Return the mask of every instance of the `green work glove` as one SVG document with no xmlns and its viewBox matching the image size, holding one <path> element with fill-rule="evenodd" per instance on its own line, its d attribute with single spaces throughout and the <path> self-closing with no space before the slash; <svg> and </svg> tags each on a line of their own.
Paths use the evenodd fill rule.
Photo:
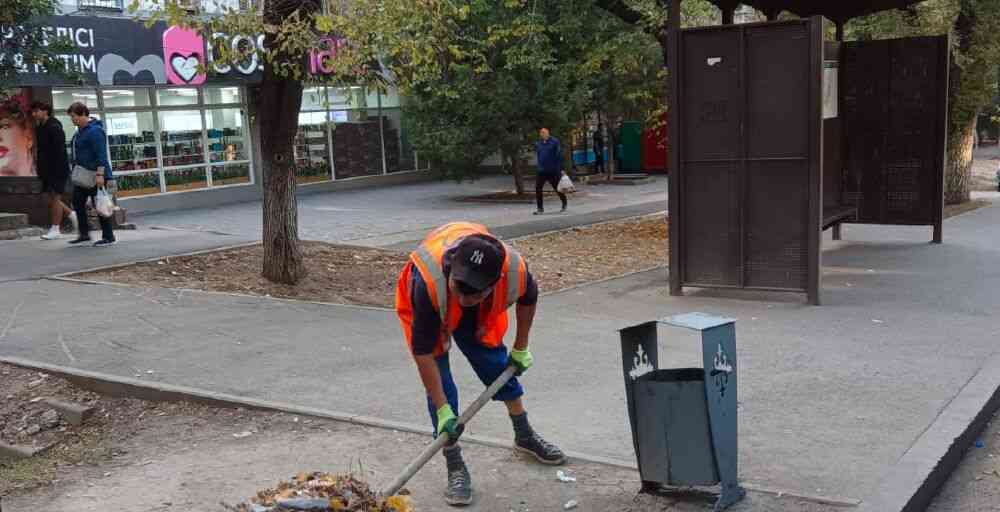
<svg viewBox="0 0 1000 512">
<path fill-rule="evenodd" d="M 530 351 L 526 349 L 522 350 L 512 349 L 510 353 L 510 364 L 514 365 L 517 369 L 516 375 L 520 376 L 532 366 L 533 362 L 533 357 Z"/>
<path fill-rule="evenodd" d="M 449 443 L 454 443 L 458 438 L 461 432 L 458 426 L 458 420 L 449 404 L 445 404 L 437 410 L 437 430 L 438 436 L 446 432 L 449 436 Z"/>
</svg>

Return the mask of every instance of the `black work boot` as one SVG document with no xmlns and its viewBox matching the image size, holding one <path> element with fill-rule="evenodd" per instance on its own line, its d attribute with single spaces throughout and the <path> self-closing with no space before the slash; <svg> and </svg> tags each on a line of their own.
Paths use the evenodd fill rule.
<svg viewBox="0 0 1000 512">
<path fill-rule="evenodd" d="M 537 433 L 532 428 L 528 422 L 527 413 L 524 413 L 518 416 L 511 416 L 515 434 L 515 440 L 514 447 L 516 451 L 532 455 L 541 463 L 549 465 L 561 465 L 565 463 L 566 458 L 562 451 L 554 445 L 546 441 Z"/>
<path fill-rule="evenodd" d="M 469 505 L 472 501 L 472 484 L 471 477 L 461 455 L 461 450 L 459 446 L 445 447 L 443 453 L 446 459 L 448 475 L 448 486 L 444 494 L 445 501 L 450 505 L 455 506 L 460 506 Z"/>
</svg>

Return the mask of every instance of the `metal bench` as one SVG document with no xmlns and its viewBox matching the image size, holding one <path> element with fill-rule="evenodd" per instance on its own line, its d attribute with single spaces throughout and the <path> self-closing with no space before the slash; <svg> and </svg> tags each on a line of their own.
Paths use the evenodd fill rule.
<svg viewBox="0 0 1000 512">
<path fill-rule="evenodd" d="M 853 206 L 841 205 L 833 205 L 829 206 L 825 206 L 823 210 L 822 229 L 823 231 L 833 226 L 833 240 L 841 240 L 841 224 L 846 221 L 855 220 L 857 215 L 857 208 Z"/>
</svg>

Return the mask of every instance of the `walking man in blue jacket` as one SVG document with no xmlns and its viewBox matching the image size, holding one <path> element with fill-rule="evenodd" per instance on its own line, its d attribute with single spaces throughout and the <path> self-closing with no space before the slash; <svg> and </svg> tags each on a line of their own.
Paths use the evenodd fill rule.
<svg viewBox="0 0 1000 512">
<path fill-rule="evenodd" d="M 561 212 L 565 212 L 567 208 L 567 196 L 558 190 L 558 184 L 562 175 L 563 159 L 561 143 L 557 138 L 551 136 L 548 128 L 542 127 L 540 131 L 540 139 L 536 144 L 537 170 L 535 189 L 537 208 L 535 215 L 540 215 L 544 213 L 543 196 L 543 187 L 548 182 L 559 196 L 562 204 Z"/>
<path fill-rule="evenodd" d="M 74 165 L 79 165 L 91 171 L 96 171 L 96 184 L 95 188 L 74 187 L 73 202 L 79 224 L 78 237 L 68 243 L 79 244 L 91 241 L 86 206 L 88 200 L 95 201 L 98 190 L 110 184 L 114 179 L 111 166 L 108 159 L 107 138 L 103 123 L 99 120 L 90 116 L 90 112 L 87 106 L 79 102 L 75 102 L 66 110 L 72 122 L 77 128 L 77 132 L 72 141 Z M 103 238 L 95 243 L 94 247 L 106 247 L 116 244 L 112 219 L 98 216 Z"/>
</svg>

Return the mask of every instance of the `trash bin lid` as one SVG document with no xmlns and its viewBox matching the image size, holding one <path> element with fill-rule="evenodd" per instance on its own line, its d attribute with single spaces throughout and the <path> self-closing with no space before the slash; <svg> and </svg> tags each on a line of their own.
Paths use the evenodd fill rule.
<svg viewBox="0 0 1000 512">
<path fill-rule="evenodd" d="M 665 318 L 660 321 L 673 326 L 702 331 L 727 324 L 734 323 L 736 319 L 715 316 L 699 312 L 688 313 Z"/>
</svg>

